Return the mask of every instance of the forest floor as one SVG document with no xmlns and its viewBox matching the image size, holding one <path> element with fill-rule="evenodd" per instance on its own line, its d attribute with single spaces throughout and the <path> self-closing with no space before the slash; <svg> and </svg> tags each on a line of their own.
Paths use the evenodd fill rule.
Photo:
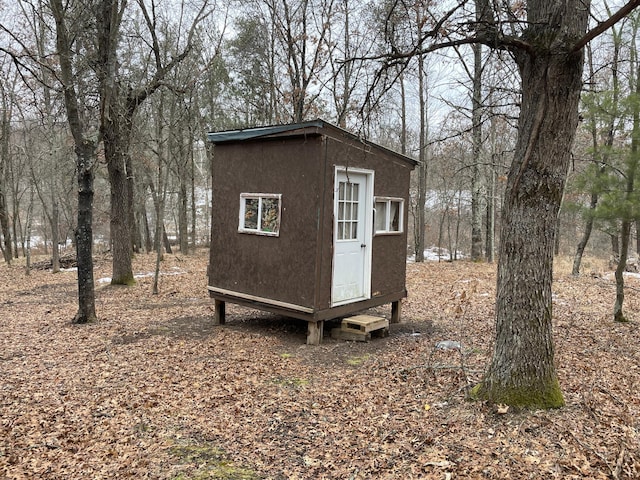
<svg viewBox="0 0 640 480">
<path fill-rule="evenodd" d="M 137 255 L 134 270 L 142 275 L 134 287 L 111 287 L 106 279 L 111 269 L 109 257 L 96 258 L 97 324 L 71 325 L 77 306 L 75 272 L 34 271 L 27 276 L 22 265 L 0 266 L 0 478 L 13 479 L 347 479 L 558 478 L 623 479 L 640 477 L 640 331 L 640 279 L 628 277 L 625 304 L 632 321 L 618 325 L 611 320 L 615 288 L 612 274 L 594 260 L 585 262 L 585 274 L 578 278 L 570 277 L 568 259 L 556 262 L 553 303 L 556 360 L 567 407 L 551 411 L 517 411 L 466 400 L 467 389 L 479 380 L 490 358 L 494 335 L 495 266 L 468 262 L 408 264 L 408 296 L 403 306 L 404 323 L 390 326 L 390 336 L 360 343 L 331 340 L 327 326 L 322 346 L 305 346 L 306 323 L 230 305 L 227 310 L 227 326 L 212 326 L 213 306 L 206 289 L 207 250 L 189 256 L 165 255 L 159 295 L 151 294 L 153 255 Z M 463 352 L 433 348 L 443 339 L 461 342 Z M 375 312 L 389 316 L 388 307 Z"/>
</svg>

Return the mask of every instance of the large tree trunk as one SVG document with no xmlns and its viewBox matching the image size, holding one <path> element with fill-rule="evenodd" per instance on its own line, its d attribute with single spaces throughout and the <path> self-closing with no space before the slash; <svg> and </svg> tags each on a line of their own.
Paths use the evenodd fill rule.
<svg viewBox="0 0 640 480">
<path fill-rule="evenodd" d="M 112 285 L 130 285 L 135 283 L 132 268 L 132 254 L 131 231 L 129 198 L 129 184 L 127 179 L 126 158 L 129 143 L 128 136 L 130 131 L 127 127 L 119 128 L 109 122 L 103 128 L 105 155 L 111 190 L 111 205 L 110 228 L 111 241 L 113 260 Z"/>
<path fill-rule="evenodd" d="M 78 273 L 77 277 L 78 287 L 79 309 L 74 319 L 74 323 L 88 323 L 96 321 L 94 280 L 93 269 L 92 246 L 93 237 L 92 228 L 93 191 L 93 172 L 92 168 L 93 154 L 93 145 L 87 145 L 80 148 L 76 147 L 78 167 L 77 179 L 78 183 L 78 207 L 76 237 L 77 261 Z"/>
<path fill-rule="evenodd" d="M 554 346 L 552 334 L 552 267 L 558 214 L 569 165 L 571 148 L 578 120 L 578 109 L 583 61 L 582 51 L 566 51 L 586 30 L 588 9 L 577 0 L 562 3 L 538 2 L 530 4 L 528 41 L 537 47 L 535 52 L 517 51 L 516 56 L 522 79 L 522 103 L 519 121 L 519 132 L 514 158 L 507 181 L 500 242 L 496 305 L 496 342 L 493 358 L 482 382 L 473 392 L 481 398 L 518 407 L 543 408 L 561 407 L 564 403 L 554 364 Z M 560 24 L 554 26 L 551 17 Z M 544 42 L 552 42 L 545 49 Z"/>
<path fill-rule="evenodd" d="M 93 239 L 92 230 L 93 184 L 93 168 L 97 144 L 93 141 L 85 138 L 85 127 L 82 121 L 75 84 L 76 78 L 72 63 L 73 52 L 70 34 L 67 30 L 67 22 L 66 11 L 61 0 L 50 0 L 50 4 L 56 25 L 56 42 L 60 63 L 60 73 L 64 94 L 65 104 L 69 126 L 74 139 L 78 190 L 78 207 L 76 237 L 78 293 L 79 309 L 74 319 L 74 323 L 89 323 L 97 320 L 95 305 L 95 296 L 93 272 L 92 243 Z"/>
</svg>

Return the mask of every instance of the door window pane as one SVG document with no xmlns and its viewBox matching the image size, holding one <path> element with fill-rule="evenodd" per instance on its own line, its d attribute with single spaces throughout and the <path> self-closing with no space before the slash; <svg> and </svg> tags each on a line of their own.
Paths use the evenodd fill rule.
<svg viewBox="0 0 640 480">
<path fill-rule="evenodd" d="M 336 236 L 337 240 L 351 240 L 357 238 L 358 218 L 358 212 L 359 204 L 358 199 L 359 185 L 351 182 L 339 182 L 338 209 L 337 229 Z"/>
</svg>

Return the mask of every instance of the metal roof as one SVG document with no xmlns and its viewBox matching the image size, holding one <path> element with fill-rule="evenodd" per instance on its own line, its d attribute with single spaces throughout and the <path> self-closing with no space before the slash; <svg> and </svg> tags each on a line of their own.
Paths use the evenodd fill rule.
<svg viewBox="0 0 640 480">
<path fill-rule="evenodd" d="M 363 144 L 382 150 L 395 156 L 399 157 L 415 166 L 419 162 L 407 156 L 382 146 L 366 140 L 347 131 L 335 125 L 320 119 L 309 121 L 283 125 L 265 126 L 215 132 L 208 132 L 207 139 L 214 144 L 218 144 L 239 142 L 264 138 L 270 138 L 293 135 L 314 135 L 329 134 L 329 136 L 335 136 L 337 135 L 346 136 Z"/>
</svg>

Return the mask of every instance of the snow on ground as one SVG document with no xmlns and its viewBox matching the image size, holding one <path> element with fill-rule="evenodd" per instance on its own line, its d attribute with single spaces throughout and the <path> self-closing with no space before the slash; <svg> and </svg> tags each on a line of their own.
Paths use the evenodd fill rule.
<svg viewBox="0 0 640 480">
<path fill-rule="evenodd" d="M 167 272 L 160 272 L 160 276 L 165 276 L 182 275 L 188 273 L 181 270 L 177 267 L 171 267 L 175 271 Z M 143 278 L 153 277 L 155 272 L 148 272 L 146 273 L 142 273 L 134 274 L 134 278 L 138 279 Z M 103 277 L 96 280 L 97 283 L 110 283 L 112 279 L 111 277 Z"/>
<path fill-rule="evenodd" d="M 426 261 L 447 261 L 451 260 L 451 254 L 448 249 L 434 246 L 432 246 L 424 250 L 424 257 Z M 466 257 L 462 252 L 458 251 L 456 253 L 456 259 L 460 260 Z M 407 256 L 407 261 L 411 263 L 415 262 L 415 254 Z"/>
<path fill-rule="evenodd" d="M 623 276 L 626 278 L 631 278 L 640 279 L 640 273 L 630 272 L 623 272 Z M 615 281 L 615 272 L 609 272 L 603 275 L 603 277 L 608 280 L 612 280 Z"/>
</svg>

